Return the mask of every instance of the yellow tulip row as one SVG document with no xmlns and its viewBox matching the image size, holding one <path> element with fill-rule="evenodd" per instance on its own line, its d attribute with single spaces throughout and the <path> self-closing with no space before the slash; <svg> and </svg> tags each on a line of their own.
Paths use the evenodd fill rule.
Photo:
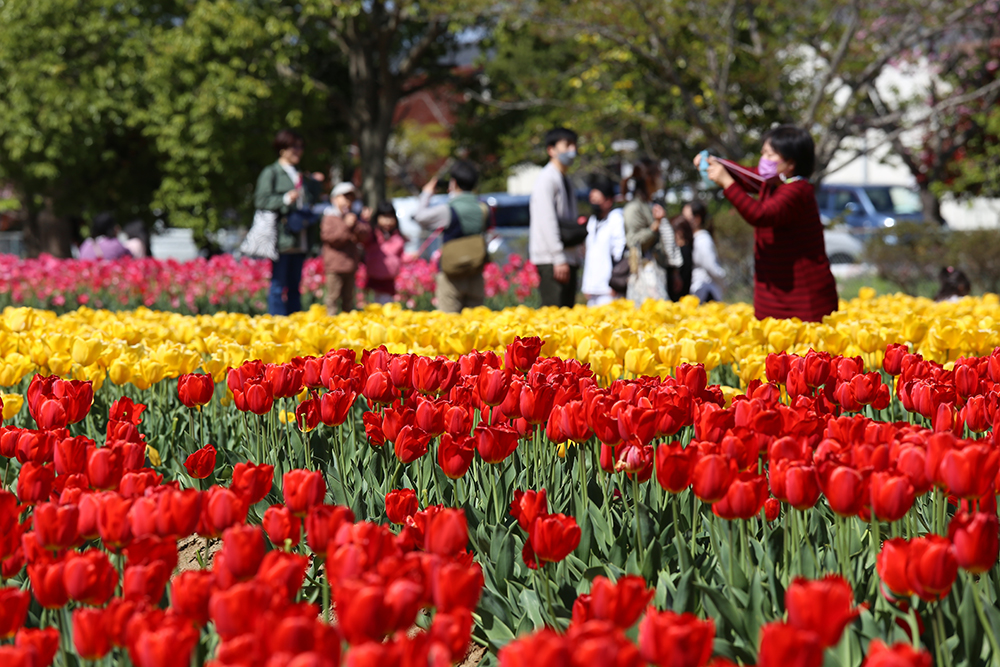
<svg viewBox="0 0 1000 667">
<path fill-rule="evenodd" d="M 878 297 L 863 289 L 859 298 L 841 302 L 841 309 L 819 324 L 785 320 L 755 320 L 752 307 L 744 304 L 698 306 L 692 297 L 678 303 L 648 302 L 638 309 L 623 300 L 601 308 L 474 310 L 462 315 L 406 311 L 393 304 L 330 317 L 319 307 L 287 318 L 257 317 L 231 313 L 191 316 L 142 309 L 125 312 L 97 311 L 85 308 L 63 315 L 26 308 L 6 308 L 0 317 L 0 387 L 12 387 L 33 372 L 92 380 L 97 388 L 107 379 L 118 385 L 129 383 L 143 390 L 164 379 L 201 370 L 222 381 L 226 369 L 253 358 L 275 363 L 340 347 L 360 350 L 385 345 L 390 352 L 456 356 L 472 350 L 500 350 L 516 336 L 540 336 L 546 341 L 543 353 L 587 362 L 604 381 L 627 375 L 669 374 L 680 362 L 702 363 L 710 369 L 731 363 L 743 383 L 762 376 L 766 354 L 778 351 L 801 353 L 814 349 L 864 358 L 869 367 L 879 365 L 886 343 L 905 342 L 927 358 L 946 363 L 964 355 L 987 354 L 1000 344 L 1000 299 L 995 294 L 946 304 L 901 295 Z"/>
</svg>

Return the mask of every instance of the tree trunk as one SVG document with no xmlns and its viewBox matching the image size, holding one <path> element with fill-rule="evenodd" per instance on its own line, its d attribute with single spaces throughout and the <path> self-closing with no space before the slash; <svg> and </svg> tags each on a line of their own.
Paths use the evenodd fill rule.
<svg viewBox="0 0 1000 667">
<path fill-rule="evenodd" d="M 926 183 L 919 184 L 919 194 L 925 221 L 931 222 L 932 221 L 942 226 L 946 224 L 941 214 L 940 199 L 930 189 Z"/>
<path fill-rule="evenodd" d="M 71 258 L 72 229 L 69 220 L 64 217 L 57 216 L 54 211 L 54 203 L 51 197 L 44 197 L 42 209 L 29 205 L 25 218 L 24 227 L 24 245 L 27 256 L 34 258 L 43 253 L 47 253 L 59 258 Z"/>
<path fill-rule="evenodd" d="M 388 132 L 383 131 L 382 125 L 377 123 L 363 127 L 358 135 L 362 180 L 361 187 L 363 200 L 367 206 L 374 208 L 380 201 L 384 200 L 386 193 L 386 160 L 388 137 Z"/>
</svg>

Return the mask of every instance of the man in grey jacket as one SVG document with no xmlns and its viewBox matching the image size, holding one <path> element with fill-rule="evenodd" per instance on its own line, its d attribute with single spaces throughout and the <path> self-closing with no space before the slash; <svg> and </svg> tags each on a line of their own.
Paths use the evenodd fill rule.
<svg viewBox="0 0 1000 667">
<path fill-rule="evenodd" d="M 545 140 L 549 161 L 536 179 L 530 199 L 529 258 L 539 271 L 541 306 L 573 307 L 576 299 L 578 269 L 582 261 L 581 252 L 582 244 L 566 248 L 560 235 L 560 223 L 576 222 L 578 216 L 576 199 L 567 172 L 576 157 L 578 134 L 565 128 L 556 128 L 546 134 Z"/>
</svg>

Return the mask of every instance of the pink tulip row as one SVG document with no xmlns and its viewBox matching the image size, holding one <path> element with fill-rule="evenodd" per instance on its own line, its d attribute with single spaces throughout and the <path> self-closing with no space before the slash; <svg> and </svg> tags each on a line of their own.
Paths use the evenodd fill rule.
<svg viewBox="0 0 1000 667">
<path fill-rule="evenodd" d="M 258 313 L 266 311 L 266 294 L 272 266 L 268 260 L 236 259 L 229 255 L 183 262 L 148 258 L 113 261 L 91 261 L 60 259 L 47 255 L 34 259 L 21 259 L 12 255 L 0 255 L 0 306 L 28 306 L 65 311 L 81 306 L 115 309 L 144 307 L 193 313 L 203 313 L 223 310 Z M 485 272 L 487 297 L 499 300 L 501 304 L 524 302 L 538 285 L 538 271 L 521 257 L 512 256 L 505 265 L 488 264 Z M 408 308 L 431 308 L 435 281 L 435 266 L 427 260 L 411 258 L 404 263 L 396 282 L 398 301 Z M 322 303 L 324 286 L 322 260 L 313 257 L 305 263 L 301 287 L 305 304 Z M 365 305 L 366 271 L 362 264 L 356 275 L 360 307 Z"/>
</svg>

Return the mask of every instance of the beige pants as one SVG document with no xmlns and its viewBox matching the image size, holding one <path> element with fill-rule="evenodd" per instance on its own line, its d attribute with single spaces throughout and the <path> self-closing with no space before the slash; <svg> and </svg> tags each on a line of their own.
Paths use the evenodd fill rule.
<svg viewBox="0 0 1000 667">
<path fill-rule="evenodd" d="M 329 315 L 335 315 L 339 312 L 347 312 L 355 310 L 355 273 L 327 273 L 324 298 L 324 303 Z"/>
<path fill-rule="evenodd" d="M 467 277 L 457 278 L 450 278 L 440 271 L 436 276 L 436 288 L 435 293 L 438 311 L 448 313 L 460 313 L 463 308 L 473 308 L 483 305 L 485 297 L 485 285 L 483 276 L 481 272 Z"/>
</svg>

